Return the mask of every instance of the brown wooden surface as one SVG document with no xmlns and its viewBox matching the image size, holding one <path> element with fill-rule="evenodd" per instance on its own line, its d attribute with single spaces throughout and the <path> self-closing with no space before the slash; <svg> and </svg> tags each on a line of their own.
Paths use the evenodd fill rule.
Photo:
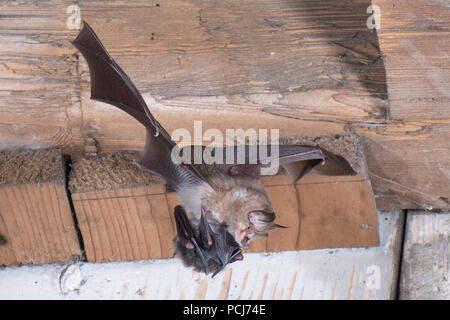
<svg viewBox="0 0 450 320">
<path fill-rule="evenodd" d="M 153 2 L 141 1 L 131 3 L 122 1 L 109 2 L 93 1 L 79 3 L 83 16 L 96 31 L 106 47 L 143 93 L 154 114 L 170 133 L 177 128 L 192 130 L 193 120 L 202 120 L 204 129 L 213 128 L 280 128 L 280 136 L 319 136 L 344 133 L 347 122 L 384 121 L 387 106 L 384 69 L 375 33 L 366 28 L 366 9 L 371 1 L 361 0 L 345 3 L 334 1 L 306 1 L 286 0 L 278 3 L 272 0 L 236 1 L 219 4 L 208 1 L 161 1 L 158 8 Z M 81 86 L 81 105 L 83 117 L 83 134 L 95 140 L 100 150 L 143 149 L 145 130 L 131 118 L 118 109 L 90 100 L 89 71 L 84 59 L 80 56 Z M 124 28 L 116 21 L 119 16 L 122 21 L 134 21 Z"/>
<path fill-rule="evenodd" d="M 33 264 L 39 264 L 57 262 L 63 262 L 81 255 L 81 250 L 64 183 L 65 179 L 61 152 L 56 150 L 51 151 L 14 153 L 13 156 L 0 153 L 0 265 Z"/>
<path fill-rule="evenodd" d="M 263 182 L 273 203 L 278 222 L 290 228 L 271 231 L 269 237 L 252 242 L 250 251 L 255 252 L 344 247 L 357 247 L 374 246 L 378 244 L 378 225 L 374 200 L 370 187 L 360 174 L 352 177 L 328 177 L 310 174 L 293 186 L 287 176 L 265 177 Z M 72 193 L 72 197 L 85 247 L 88 261 L 99 262 L 172 257 L 174 253 L 172 241 L 176 231 L 173 215 L 173 209 L 178 202 L 177 196 L 173 193 L 165 194 L 163 185 L 151 185 L 147 186 Z"/>
<path fill-rule="evenodd" d="M 381 50 L 380 55 L 376 33 L 366 27 L 368 1 L 333 1 L 281 0 L 226 1 L 219 4 L 206 1 L 181 0 L 156 2 L 142 1 L 80 1 L 81 14 L 94 28 L 108 49 L 142 92 L 154 114 L 169 131 L 182 127 L 191 129 L 193 120 L 203 120 L 203 128 L 279 128 L 281 136 L 321 136 L 355 132 L 365 136 L 368 167 L 379 209 L 418 208 L 450 208 L 449 158 L 450 124 L 448 109 L 450 86 L 448 38 L 449 11 L 444 1 L 415 1 L 373 0 L 381 9 L 381 28 L 377 31 Z M 77 31 L 66 28 L 66 8 L 72 1 L 52 1 L 1 2 L 0 27 L 0 61 L 0 148 L 60 146 L 66 154 L 76 156 L 110 150 L 143 150 L 144 130 L 135 120 L 114 107 L 89 101 L 89 74 L 85 63 L 67 41 L 76 37 Z"/>
<path fill-rule="evenodd" d="M 369 170 L 369 175 L 377 201 L 377 209 L 382 210 L 388 210 L 394 208 L 421 208 L 429 210 L 450 207 L 450 180 L 450 124 L 443 121 L 428 122 L 424 121 L 399 122 L 395 124 L 383 125 L 365 129 L 361 128 L 355 131 L 365 131 L 365 153 Z"/>
<path fill-rule="evenodd" d="M 380 28 L 378 32 L 386 69 L 389 99 L 389 112 L 392 119 L 410 120 L 417 119 L 450 119 L 450 113 L 450 19 L 450 12 L 447 1 L 437 0 L 417 0 L 413 1 L 403 0 L 373 0 L 372 2 L 380 7 L 382 19 Z"/>
<path fill-rule="evenodd" d="M 66 7 L 73 2 L 66 1 L 46 1 L 42 2 L 28 1 L 13 2 L 5 1 L 0 1 L 0 104 L 0 148 L 9 150 L 23 147 L 42 148 L 51 146 L 63 148 L 66 153 L 74 152 L 81 142 L 79 116 L 79 76 L 77 70 L 78 59 L 74 54 L 74 50 L 69 41 L 73 36 L 67 32 L 66 21 Z"/>
<path fill-rule="evenodd" d="M 85 247 L 87 259 L 94 262 L 132 260 L 154 258 L 168 258 L 173 256 L 174 250 L 172 240 L 175 234 L 174 223 L 172 216 L 173 203 L 176 199 L 176 194 L 164 194 L 162 185 L 140 187 L 111 190 L 94 191 L 83 193 L 74 193 L 72 197 Z"/>
</svg>

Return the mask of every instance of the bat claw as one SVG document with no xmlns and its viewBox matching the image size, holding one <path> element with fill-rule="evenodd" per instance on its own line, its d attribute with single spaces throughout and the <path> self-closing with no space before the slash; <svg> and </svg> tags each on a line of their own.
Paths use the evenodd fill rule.
<svg viewBox="0 0 450 320">
<path fill-rule="evenodd" d="M 137 160 L 133 160 L 133 164 L 135 165 L 140 169 L 145 170 L 145 167 Z"/>
<path fill-rule="evenodd" d="M 322 156 L 322 160 L 321 165 L 324 166 L 326 161 L 326 157 L 323 151 L 321 149 L 320 152 Z"/>
</svg>

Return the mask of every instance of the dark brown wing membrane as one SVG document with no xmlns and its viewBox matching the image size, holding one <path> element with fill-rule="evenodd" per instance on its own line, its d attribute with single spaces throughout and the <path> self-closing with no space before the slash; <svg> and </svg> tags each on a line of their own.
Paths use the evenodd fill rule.
<svg viewBox="0 0 450 320">
<path fill-rule="evenodd" d="M 271 144 L 264 147 L 257 145 L 244 145 L 240 146 L 219 148 L 213 148 L 203 147 L 203 153 L 212 154 L 220 163 L 216 162 L 215 169 L 231 175 L 246 175 L 258 178 L 261 173 L 261 169 L 268 166 L 268 163 L 277 159 L 279 163 L 287 172 L 294 183 L 314 168 L 320 173 L 326 175 L 354 175 L 356 173 L 345 159 L 326 150 L 315 146 L 289 145 L 278 145 L 278 155 L 274 151 L 277 146 L 275 146 L 273 151 Z M 185 148 L 195 148 L 191 146 Z M 194 154 L 193 149 L 190 154 Z"/>
<path fill-rule="evenodd" d="M 306 174 L 310 172 L 314 168 L 322 174 L 329 175 L 355 175 L 356 173 L 347 161 L 342 157 L 319 147 L 309 146 L 281 145 L 279 151 L 280 164 L 288 173 L 293 183 L 297 181 Z"/>
<path fill-rule="evenodd" d="M 188 165 L 182 167 L 172 162 L 171 157 L 171 151 L 175 144 L 166 131 L 152 115 L 140 93 L 126 74 L 108 53 L 90 26 L 85 21 L 83 28 L 77 37 L 72 43 L 84 56 L 89 66 L 91 79 L 91 99 L 101 101 L 116 106 L 129 114 L 144 125 L 147 129 L 146 145 L 141 165 L 147 169 L 161 176 L 173 186 L 178 186 L 182 184 L 195 184 L 201 181 L 201 176 L 192 166 Z"/>
</svg>

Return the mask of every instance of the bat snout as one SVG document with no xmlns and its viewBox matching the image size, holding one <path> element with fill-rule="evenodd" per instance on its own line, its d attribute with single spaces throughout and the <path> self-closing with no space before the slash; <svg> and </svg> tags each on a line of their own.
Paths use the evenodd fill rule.
<svg viewBox="0 0 450 320">
<path fill-rule="evenodd" d="M 255 234 L 255 233 L 250 227 L 248 228 L 243 230 L 239 230 L 235 232 L 234 237 L 237 243 L 244 249 L 249 249 L 249 244 Z"/>
</svg>

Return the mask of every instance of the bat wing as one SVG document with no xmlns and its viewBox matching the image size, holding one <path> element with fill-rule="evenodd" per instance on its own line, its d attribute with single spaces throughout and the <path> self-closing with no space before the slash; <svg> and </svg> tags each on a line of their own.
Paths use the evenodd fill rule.
<svg viewBox="0 0 450 320">
<path fill-rule="evenodd" d="M 194 184 L 199 183 L 202 179 L 200 173 L 196 169 L 189 165 L 180 166 L 171 160 L 171 153 L 172 149 L 175 145 L 166 131 L 154 117 L 150 112 L 143 98 L 128 76 L 126 74 L 108 53 L 97 36 L 89 25 L 84 21 L 83 28 L 77 37 L 72 43 L 84 56 L 89 66 L 91 81 L 91 99 L 107 103 L 116 106 L 129 114 L 145 126 L 147 130 L 146 143 L 142 160 L 139 165 L 150 171 L 163 177 L 171 186 L 178 186 L 184 184 Z"/>
<path fill-rule="evenodd" d="M 293 183 L 297 181 L 314 168 L 319 173 L 327 175 L 355 175 L 356 173 L 347 161 L 347 160 L 324 149 L 312 146 L 304 146 L 282 145 L 279 150 L 280 165 L 287 171 Z"/>
<path fill-rule="evenodd" d="M 218 158 L 223 159 L 222 164 L 217 165 L 221 171 L 226 172 L 231 175 L 249 175 L 258 178 L 261 174 L 261 169 L 265 167 L 269 167 L 271 162 L 274 163 L 278 162 L 287 172 L 294 184 L 297 181 L 314 168 L 318 173 L 326 175 L 355 175 L 356 173 L 344 158 L 319 147 L 312 146 L 290 145 L 279 145 L 278 148 L 271 148 L 276 146 L 267 146 L 263 148 L 259 145 L 249 146 L 249 145 L 233 147 L 217 148 L 213 153 L 221 152 L 223 155 Z"/>
</svg>

